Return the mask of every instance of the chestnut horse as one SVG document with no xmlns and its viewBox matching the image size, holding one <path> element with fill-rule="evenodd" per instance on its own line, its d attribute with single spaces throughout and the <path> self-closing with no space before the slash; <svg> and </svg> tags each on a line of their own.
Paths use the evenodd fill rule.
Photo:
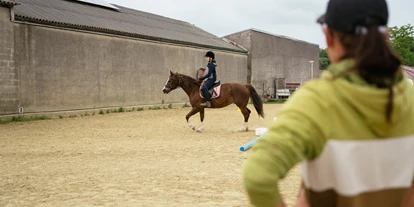
<svg viewBox="0 0 414 207">
<path fill-rule="evenodd" d="M 251 111 L 247 107 L 250 97 L 256 110 L 260 118 L 260 116 L 264 119 L 263 105 L 262 101 L 253 86 L 248 84 L 234 83 L 222 83 L 219 96 L 211 99 L 211 108 L 222 108 L 234 103 L 237 105 L 244 117 L 244 127 L 239 131 L 248 131 L 248 121 Z M 192 108 L 190 112 L 185 116 L 189 127 L 195 130 L 195 126 L 189 121 L 190 117 L 199 112 L 200 113 L 201 127 L 196 132 L 200 132 L 204 130 L 204 107 L 199 105 L 205 101 L 200 94 L 201 81 L 195 79 L 184 74 L 174 73 L 170 71 L 170 75 L 163 89 L 165 95 L 179 87 L 183 89 L 188 96 Z"/>
</svg>

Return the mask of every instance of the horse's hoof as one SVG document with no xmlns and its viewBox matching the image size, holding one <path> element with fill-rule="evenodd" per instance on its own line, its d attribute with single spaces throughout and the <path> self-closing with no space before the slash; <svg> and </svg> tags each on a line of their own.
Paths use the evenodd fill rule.
<svg viewBox="0 0 414 207">
<path fill-rule="evenodd" d="M 247 132 L 248 130 L 248 128 L 242 128 L 237 131 L 239 132 Z"/>
<path fill-rule="evenodd" d="M 192 130 L 195 131 L 195 127 L 192 127 Z"/>
</svg>

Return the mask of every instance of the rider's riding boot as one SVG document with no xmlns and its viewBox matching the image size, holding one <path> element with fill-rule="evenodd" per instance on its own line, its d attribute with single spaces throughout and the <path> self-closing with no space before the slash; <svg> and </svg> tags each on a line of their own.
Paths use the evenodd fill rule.
<svg viewBox="0 0 414 207">
<path fill-rule="evenodd" d="M 201 103 L 201 106 L 207 107 L 207 108 L 211 107 L 211 102 L 209 101 L 204 102 L 206 103 Z"/>
</svg>

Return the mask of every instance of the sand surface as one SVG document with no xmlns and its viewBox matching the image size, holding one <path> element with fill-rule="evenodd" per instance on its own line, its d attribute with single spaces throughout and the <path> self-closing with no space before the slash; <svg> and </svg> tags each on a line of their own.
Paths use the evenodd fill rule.
<svg viewBox="0 0 414 207">
<path fill-rule="evenodd" d="M 266 127 L 273 119 L 282 105 L 265 104 L 266 119 L 259 119 L 252 105 L 248 107 L 253 111 L 249 123 L 250 131 L 242 133 L 236 132 L 243 124 L 243 117 L 235 105 L 220 109 L 206 109 L 205 131 L 197 133 L 189 129 L 184 119 L 190 108 L 181 108 L 165 110 L 149 110 L 71 118 L 38 121 L 0 125 L 0 206 L 175 206 L 179 207 L 188 206 L 197 207 L 224 206 L 228 207 L 249 206 L 241 181 L 242 166 L 249 152 L 241 153 L 239 147 L 257 137 L 254 131 L 255 127 Z M 299 173 L 296 167 L 280 185 L 288 205 L 292 206 L 295 200 L 300 182 Z M 200 123 L 198 114 L 190 120 L 199 127 Z"/>
</svg>

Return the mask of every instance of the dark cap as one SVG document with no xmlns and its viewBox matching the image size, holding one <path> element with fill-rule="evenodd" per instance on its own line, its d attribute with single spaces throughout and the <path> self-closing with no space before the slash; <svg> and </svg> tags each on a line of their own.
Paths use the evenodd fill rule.
<svg viewBox="0 0 414 207">
<path fill-rule="evenodd" d="M 317 22 L 321 24 L 327 24 L 329 27 L 342 32 L 350 34 L 354 34 L 357 26 L 363 26 L 367 27 L 376 26 L 386 26 L 388 23 L 388 6 L 386 0 L 330 0 L 328 4 L 326 13 L 318 18 Z"/>
<path fill-rule="evenodd" d="M 208 51 L 205 56 L 205 57 L 209 57 L 213 59 L 215 59 L 215 55 L 212 51 Z"/>
</svg>

